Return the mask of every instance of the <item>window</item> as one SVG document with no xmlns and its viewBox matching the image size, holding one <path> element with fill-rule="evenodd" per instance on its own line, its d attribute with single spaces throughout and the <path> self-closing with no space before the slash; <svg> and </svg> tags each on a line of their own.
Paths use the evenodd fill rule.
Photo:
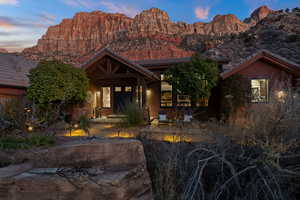
<svg viewBox="0 0 300 200">
<path fill-rule="evenodd" d="M 125 92 L 132 92 L 132 87 L 130 86 L 126 86 L 125 88 Z"/>
<path fill-rule="evenodd" d="M 205 97 L 202 97 L 198 99 L 197 104 L 196 102 L 197 107 L 208 107 L 209 103 L 209 98 Z"/>
<path fill-rule="evenodd" d="M 102 102 L 103 108 L 110 108 L 111 106 L 111 98 L 110 87 L 104 87 L 102 88 L 103 92 L 103 97 Z"/>
<path fill-rule="evenodd" d="M 122 87 L 115 87 L 114 90 L 116 92 L 121 92 L 122 91 Z"/>
<path fill-rule="evenodd" d="M 100 107 L 100 106 L 101 92 L 99 91 L 98 90 L 95 94 L 95 107 Z"/>
<path fill-rule="evenodd" d="M 184 107 L 191 107 L 191 97 L 188 95 L 177 95 L 177 106 Z"/>
<path fill-rule="evenodd" d="M 269 80 L 267 79 L 252 79 L 251 82 L 251 94 L 252 92 L 251 101 L 253 103 L 264 103 L 268 102 L 269 98 Z"/>
<path fill-rule="evenodd" d="M 173 106 L 172 99 L 172 85 L 165 81 L 164 80 L 164 75 L 161 75 L 161 96 L 160 101 L 161 107 L 171 107 Z"/>
</svg>

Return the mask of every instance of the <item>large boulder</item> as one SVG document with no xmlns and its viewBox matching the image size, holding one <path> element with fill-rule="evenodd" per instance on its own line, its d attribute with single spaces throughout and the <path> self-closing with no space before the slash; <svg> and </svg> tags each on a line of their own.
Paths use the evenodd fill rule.
<svg viewBox="0 0 300 200">
<path fill-rule="evenodd" d="M 14 166 L 10 166 L 6 168 L 0 169 L 0 200 L 7 200 L 86 200 L 153 200 L 152 194 L 151 183 L 146 167 L 146 163 L 142 144 L 136 140 L 94 140 L 92 141 L 74 142 L 64 145 L 51 148 L 46 151 L 38 152 L 33 156 L 28 157 L 31 163 Z"/>
</svg>

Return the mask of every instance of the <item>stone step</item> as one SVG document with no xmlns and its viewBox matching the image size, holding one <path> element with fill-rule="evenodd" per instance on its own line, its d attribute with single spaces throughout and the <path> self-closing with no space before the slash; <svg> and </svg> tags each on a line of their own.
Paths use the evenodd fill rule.
<svg viewBox="0 0 300 200">
<path fill-rule="evenodd" d="M 126 115 L 120 114 L 110 114 L 112 115 L 108 115 L 107 118 L 121 118 L 122 119 L 128 117 Z"/>
</svg>

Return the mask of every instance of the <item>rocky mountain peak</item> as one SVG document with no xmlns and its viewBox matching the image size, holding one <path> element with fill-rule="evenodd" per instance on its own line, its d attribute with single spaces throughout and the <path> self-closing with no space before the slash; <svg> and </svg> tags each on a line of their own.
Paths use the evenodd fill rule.
<svg viewBox="0 0 300 200">
<path fill-rule="evenodd" d="M 143 11 L 139 14 L 134 17 L 134 21 L 135 23 L 152 24 L 156 23 L 159 24 L 165 24 L 172 23 L 170 20 L 168 13 L 164 11 L 157 8 L 151 8 L 151 9 Z"/>
<path fill-rule="evenodd" d="M 23 54 L 36 60 L 50 58 L 54 58 L 62 60 L 66 62 L 72 62 L 80 57 L 84 57 L 89 55 L 101 48 L 106 47 L 130 59 L 138 60 L 145 59 L 154 59 L 184 57 L 194 54 L 194 52 L 181 47 L 182 42 L 189 41 L 189 42 L 197 40 L 187 38 L 193 38 L 197 36 L 203 44 L 197 46 L 206 46 L 200 49 L 207 49 L 215 46 L 215 41 L 202 41 L 202 38 L 212 37 L 216 41 L 216 37 L 231 34 L 236 34 L 247 31 L 252 26 L 242 22 L 233 14 L 215 16 L 212 22 L 204 23 L 199 22 L 191 24 L 183 22 L 172 22 L 167 12 L 156 8 L 152 8 L 137 14 L 133 19 L 121 13 L 106 13 L 101 11 L 85 12 L 78 12 L 73 18 L 63 20 L 60 24 L 49 27 L 45 35 L 44 34 L 35 47 L 24 49 Z M 254 17 L 263 18 L 263 11 L 258 11 L 252 15 Z M 258 10 L 265 10 L 264 7 Z M 217 41 L 218 44 L 223 41 Z"/>
<path fill-rule="evenodd" d="M 6 49 L 2 48 L 0 48 L 0 53 L 8 53 L 8 51 Z"/>
<path fill-rule="evenodd" d="M 270 13 L 275 12 L 268 7 L 266 6 L 262 6 L 258 8 L 253 11 L 250 17 L 250 18 L 245 19 L 244 22 L 250 24 L 254 25 L 258 22 L 265 18 L 266 17 L 270 14 Z"/>
</svg>

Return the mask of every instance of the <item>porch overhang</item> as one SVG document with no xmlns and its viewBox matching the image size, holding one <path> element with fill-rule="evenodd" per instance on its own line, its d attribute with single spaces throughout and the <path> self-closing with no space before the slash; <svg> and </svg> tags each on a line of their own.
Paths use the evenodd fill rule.
<svg viewBox="0 0 300 200">
<path fill-rule="evenodd" d="M 93 76 L 96 74 L 91 73 L 91 68 L 96 67 L 101 73 L 101 77 L 97 77 L 106 80 L 121 79 L 130 78 L 137 78 L 137 76 L 141 76 L 150 81 L 159 81 L 160 79 L 158 76 L 149 70 L 140 65 L 133 62 L 121 56 L 116 54 L 109 50 L 105 48 L 96 53 L 93 57 L 92 57 L 80 66 L 91 76 Z M 97 66 L 97 62 L 102 62 L 100 61 L 106 58 L 104 57 L 107 57 L 117 62 L 118 64 L 114 67 L 113 67 L 111 62 L 108 62 L 106 67 L 101 67 L 101 64 Z M 124 73 L 120 73 L 118 74 L 115 72 L 118 72 L 119 68 L 119 64 L 124 66 L 131 70 L 129 70 Z"/>
</svg>

